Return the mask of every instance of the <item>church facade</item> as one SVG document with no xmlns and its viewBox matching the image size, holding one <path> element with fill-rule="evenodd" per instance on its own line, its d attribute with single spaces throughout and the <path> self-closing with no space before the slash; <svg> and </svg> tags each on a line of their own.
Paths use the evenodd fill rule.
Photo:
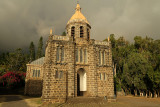
<svg viewBox="0 0 160 107">
<path fill-rule="evenodd" d="M 66 26 L 66 36 L 53 35 L 51 29 L 47 44 L 46 42 L 45 58 L 38 59 L 38 60 L 27 65 L 26 83 L 25 90 L 25 94 L 31 95 L 42 94 L 42 98 L 43 102 L 53 102 L 51 103 L 64 102 L 70 98 L 74 98 L 79 96 L 88 97 L 105 97 L 105 96 L 109 99 L 107 100 L 114 99 L 114 82 L 112 60 L 111 43 L 108 38 L 108 41 L 97 41 L 93 39 L 90 39 L 91 26 L 87 20 L 83 15 L 79 4 L 78 3 L 76 8 L 75 13 L 68 22 Z"/>
</svg>

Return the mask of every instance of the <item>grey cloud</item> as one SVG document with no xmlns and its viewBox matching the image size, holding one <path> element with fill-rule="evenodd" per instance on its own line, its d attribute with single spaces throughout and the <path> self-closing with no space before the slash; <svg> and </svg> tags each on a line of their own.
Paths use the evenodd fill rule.
<svg viewBox="0 0 160 107">
<path fill-rule="evenodd" d="M 76 0 L 0 0 L 0 50 L 7 50 L 11 49 L 28 47 L 31 41 L 34 41 L 35 44 L 37 44 L 39 37 L 43 36 L 46 41 L 49 33 L 50 28 L 54 28 L 56 34 L 60 34 L 64 31 L 67 22 L 74 13 L 74 11 L 76 4 Z M 92 27 L 91 38 L 100 40 L 104 39 L 112 33 L 114 33 L 117 37 L 124 36 L 127 40 L 132 41 L 134 36 L 139 35 L 144 37 L 147 35 L 155 39 L 160 39 L 160 20 L 159 22 L 160 16 L 160 0 L 80 0 L 80 4 L 82 9 L 82 13 L 86 16 Z"/>
</svg>

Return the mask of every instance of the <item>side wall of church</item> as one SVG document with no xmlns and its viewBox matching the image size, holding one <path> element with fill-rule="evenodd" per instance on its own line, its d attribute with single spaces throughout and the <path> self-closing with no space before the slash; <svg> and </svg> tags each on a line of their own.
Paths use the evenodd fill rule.
<svg viewBox="0 0 160 107">
<path fill-rule="evenodd" d="M 25 95 L 36 96 L 41 96 L 42 94 L 42 90 L 43 78 L 42 80 L 43 76 L 43 67 L 39 65 L 29 65 L 28 63 L 27 68 L 26 76 L 25 83 L 25 94 L 24 92 Z M 40 70 L 40 76 L 39 77 L 35 76 L 33 76 L 33 70 Z"/>
<path fill-rule="evenodd" d="M 111 44 L 111 43 L 110 41 L 108 52 L 108 67 L 109 65 L 108 70 L 109 68 L 108 73 L 108 91 L 107 98 L 108 96 L 108 101 L 113 101 L 111 100 L 115 101 L 114 90 L 114 81 L 113 68 L 112 54 L 112 52 L 111 47 L 112 49 Z"/>
<path fill-rule="evenodd" d="M 114 95 L 114 87 L 113 74 L 112 59 L 111 46 L 109 45 L 110 46 L 104 45 L 95 45 L 95 47 L 94 54 L 95 52 L 94 59 L 95 57 L 94 61 L 96 64 L 94 69 L 96 70 L 96 76 L 95 74 L 96 81 L 95 81 L 97 88 L 97 96 L 102 97 L 107 96 L 108 98 L 112 98 Z M 103 55 L 104 53 L 104 57 Z M 104 58 L 104 62 L 103 60 Z"/>
</svg>

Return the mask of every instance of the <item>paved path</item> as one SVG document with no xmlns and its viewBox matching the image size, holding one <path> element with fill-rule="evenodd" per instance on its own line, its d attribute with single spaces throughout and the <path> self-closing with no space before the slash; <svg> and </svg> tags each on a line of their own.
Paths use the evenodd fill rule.
<svg viewBox="0 0 160 107">
<path fill-rule="evenodd" d="M 3 99 L 3 102 L 1 102 L 2 104 L 0 106 L 3 107 L 29 107 L 25 101 L 23 100 L 25 99 L 21 99 L 23 98 L 19 95 L 3 95 L 5 96 L 0 96 L 0 99 Z"/>
</svg>

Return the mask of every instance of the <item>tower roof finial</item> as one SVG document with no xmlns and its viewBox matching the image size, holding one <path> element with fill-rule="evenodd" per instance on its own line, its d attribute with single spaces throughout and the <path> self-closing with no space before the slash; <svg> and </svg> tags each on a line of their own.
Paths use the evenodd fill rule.
<svg viewBox="0 0 160 107">
<path fill-rule="evenodd" d="M 69 24 L 71 22 L 76 20 L 77 21 L 78 19 L 78 21 L 82 21 L 82 20 L 86 22 L 85 23 L 89 24 L 89 23 L 82 13 L 81 12 L 81 8 L 79 4 L 79 0 L 77 0 L 77 5 L 75 10 L 75 14 L 71 17 L 67 24 Z M 79 19 L 80 19 L 80 20 L 79 20 Z"/>
<path fill-rule="evenodd" d="M 77 11 L 81 11 L 80 5 L 79 4 L 79 0 L 77 0 L 76 12 Z"/>
<path fill-rule="evenodd" d="M 50 35 L 52 35 L 52 29 L 50 29 Z"/>
</svg>

